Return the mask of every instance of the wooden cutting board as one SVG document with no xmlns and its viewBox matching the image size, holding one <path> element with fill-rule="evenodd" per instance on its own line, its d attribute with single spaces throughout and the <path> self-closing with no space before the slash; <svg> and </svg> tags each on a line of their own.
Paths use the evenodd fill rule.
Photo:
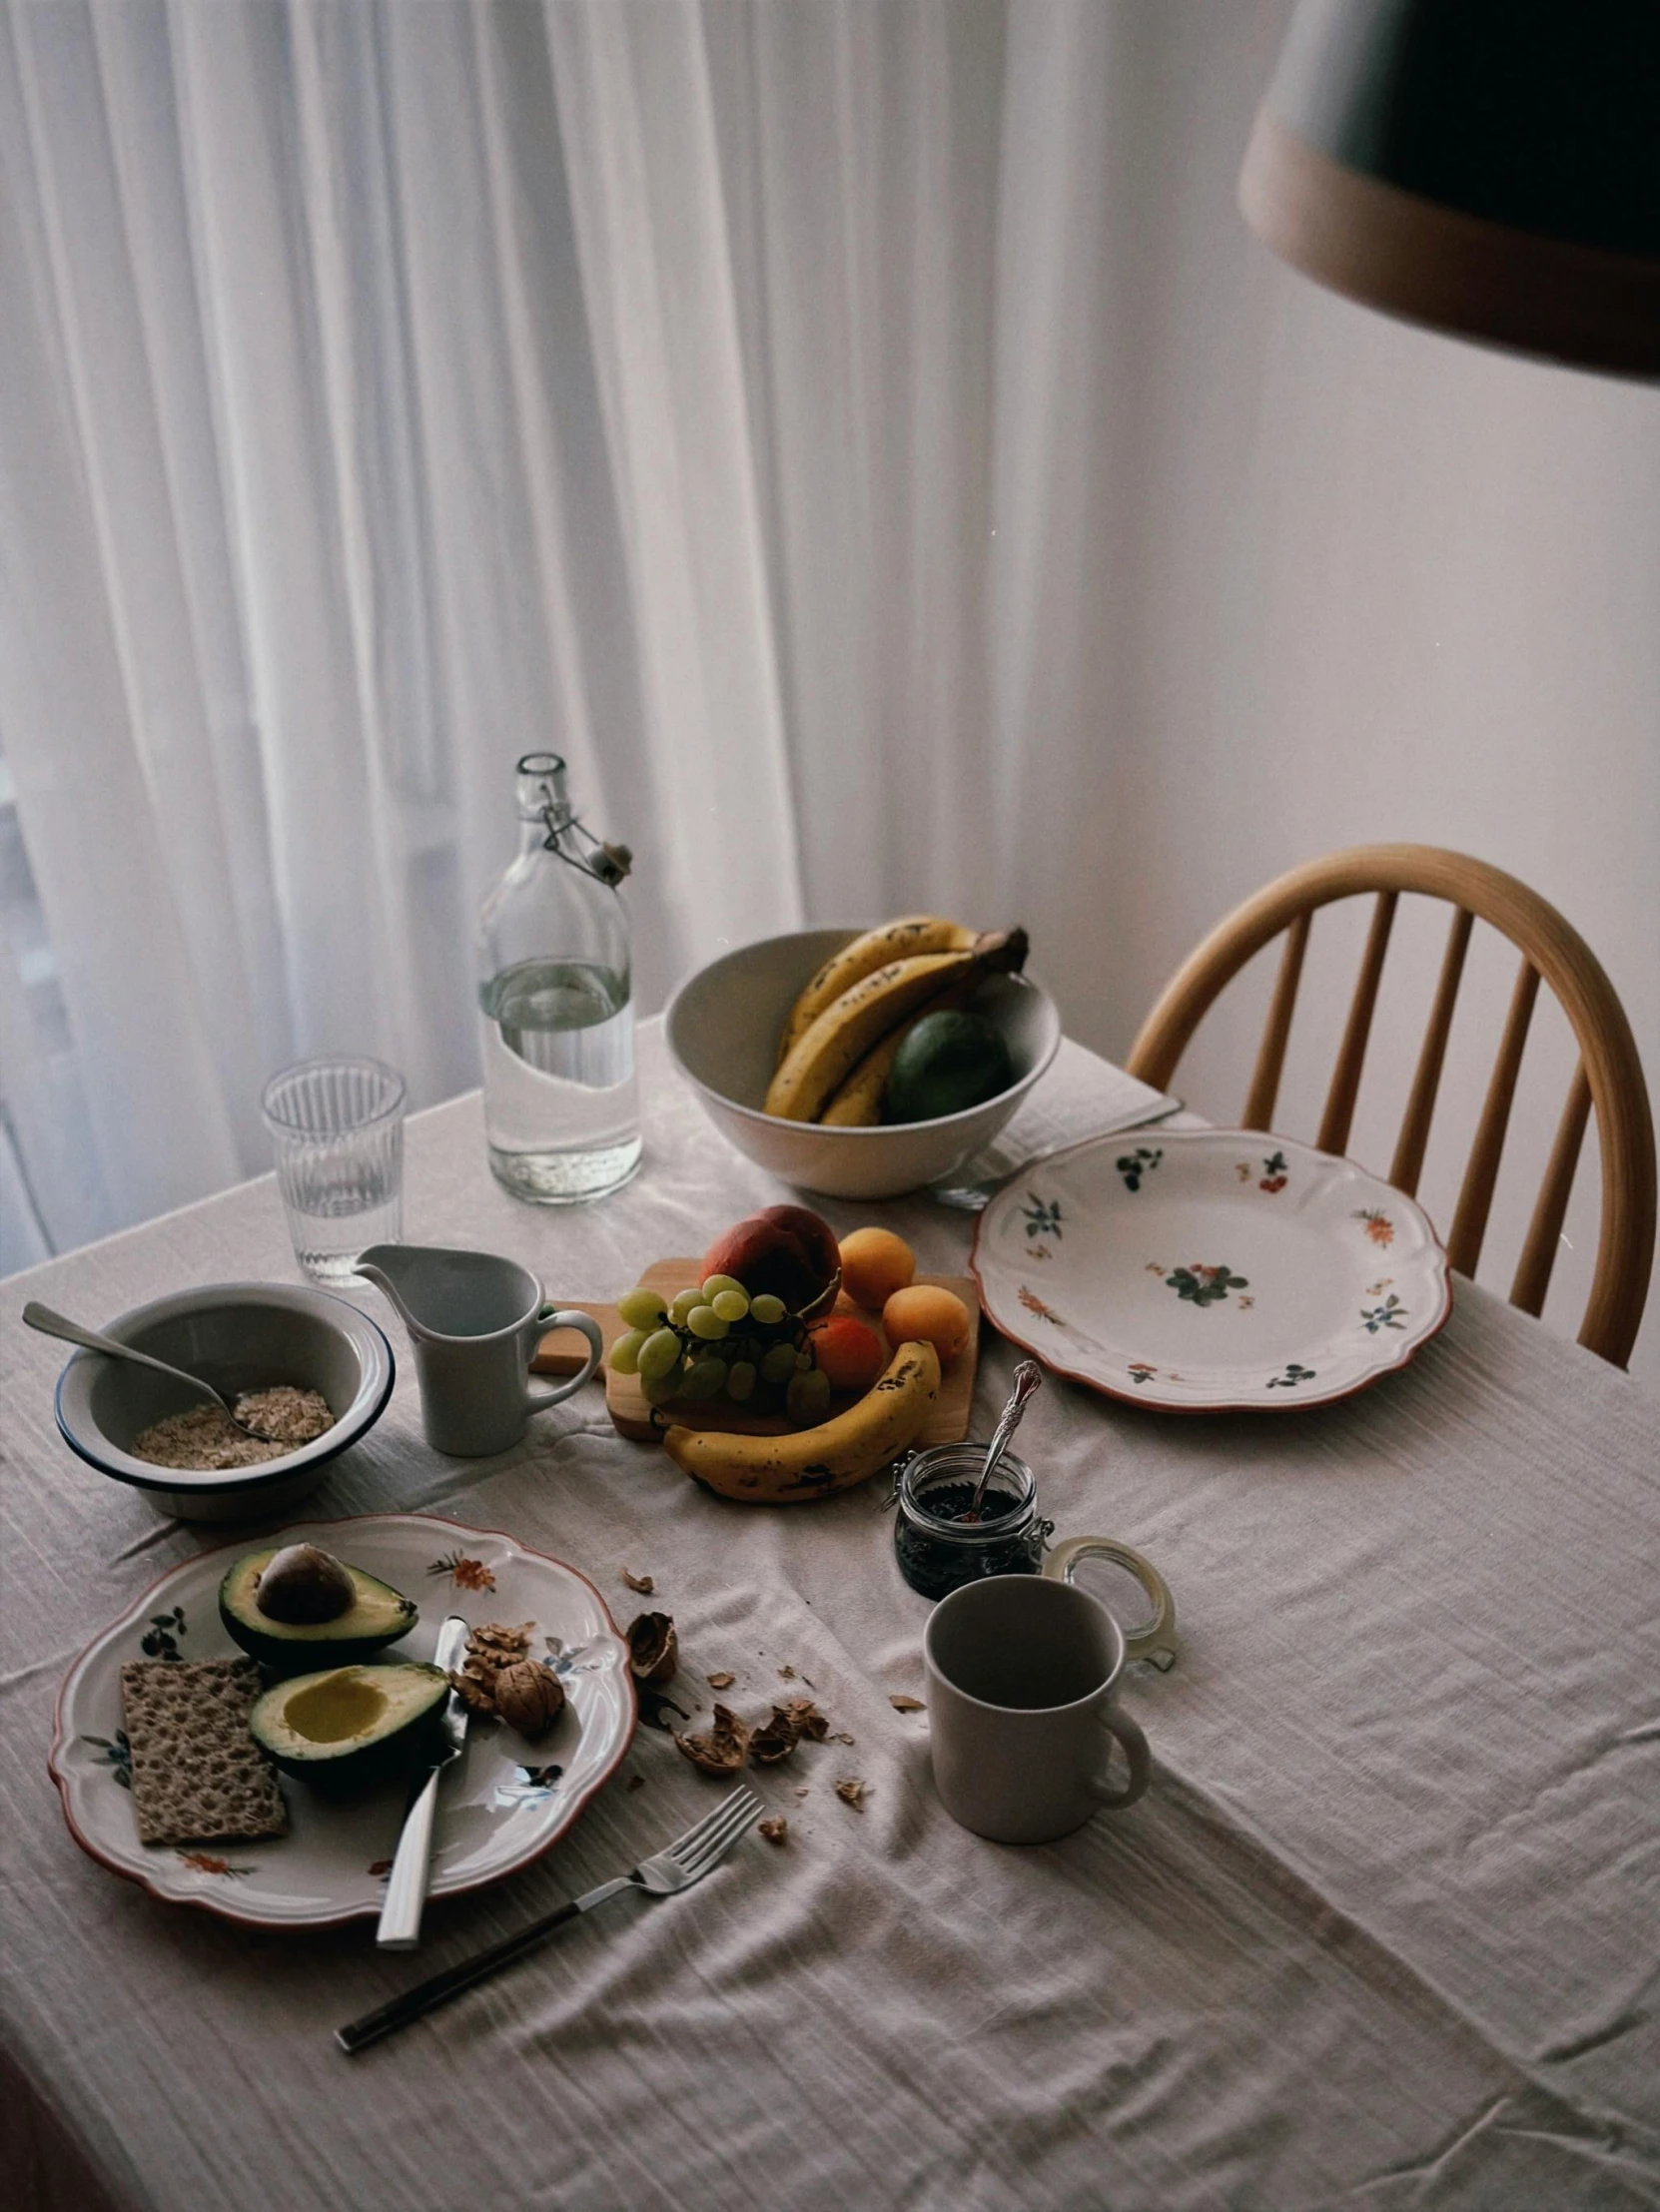
<svg viewBox="0 0 1660 2212">
<path fill-rule="evenodd" d="M 980 1304 L 972 1278 L 920 1273 L 915 1280 L 952 1289 L 968 1308 L 971 1323 L 967 1348 L 943 1374 L 940 1392 L 916 1443 L 920 1445 L 960 1441 L 968 1435 L 977 1365 Z M 685 1426 L 745 1433 L 784 1433 L 794 1426 L 779 1414 L 754 1413 L 725 1399 L 664 1408 L 669 1417 Z M 604 1373 L 607 1407 L 620 1434 L 649 1442 L 661 1436 L 636 1377 L 612 1374 L 607 1364 Z M 536 1372 L 554 1375 L 576 1373 L 586 1356 L 587 1346 L 574 1331 L 552 1331 L 543 1337 L 532 1366 Z M 644 1271 L 638 1281 L 667 1299 L 699 1277 L 699 1260 L 689 1258 L 659 1260 Z M 600 1329 L 606 1353 L 625 1327 L 614 1305 L 577 1297 L 563 1302 L 590 1314 Z M 846 1393 L 832 1398 L 831 1415 L 855 1401 Z M 862 1316 L 882 1335 L 879 1316 L 867 1313 Z"/>
</svg>

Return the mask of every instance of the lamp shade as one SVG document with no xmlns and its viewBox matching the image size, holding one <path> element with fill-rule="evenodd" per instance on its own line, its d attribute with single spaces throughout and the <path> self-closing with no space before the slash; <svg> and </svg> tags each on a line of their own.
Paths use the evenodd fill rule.
<svg viewBox="0 0 1660 2212">
<path fill-rule="evenodd" d="M 1253 231 L 1282 258 L 1328 287 L 1387 312 L 1458 335 L 1588 368 L 1641 376 L 1660 375 L 1660 0 L 1300 0 L 1248 146 L 1240 184 L 1241 207 Z"/>
</svg>

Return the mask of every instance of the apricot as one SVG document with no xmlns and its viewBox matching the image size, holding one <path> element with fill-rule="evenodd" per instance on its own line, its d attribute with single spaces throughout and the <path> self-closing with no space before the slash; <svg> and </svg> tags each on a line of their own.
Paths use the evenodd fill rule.
<svg viewBox="0 0 1660 2212">
<path fill-rule="evenodd" d="M 863 1393 L 871 1388 L 887 1363 L 887 1352 L 875 1331 L 863 1319 L 837 1314 L 810 1327 L 807 1339 L 818 1366 L 835 1391 Z"/>
<path fill-rule="evenodd" d="M 872 1311 L 880 1310 L 891 1295 L 913 1283 L 916 1270 L 915 1256 L 910 1246 L 894 1232 L 878 1225 L 859 1228 L 841 1241 L 840 1253 L 843 1287 L 857 1304 Z"/>
<path fill-rule="evenodd" d="M 962 1354 L 969 1340 L 970 1318 L 967 1307 L 955 1293 L 939 1285 L 916 1284 L 896 1290 L 885 1302 L 882 1313 L 883 1328 L 892 1345 L 911 1340 L 927 1341 L 933 1345 L 945 1367 Z"/>
</svg>

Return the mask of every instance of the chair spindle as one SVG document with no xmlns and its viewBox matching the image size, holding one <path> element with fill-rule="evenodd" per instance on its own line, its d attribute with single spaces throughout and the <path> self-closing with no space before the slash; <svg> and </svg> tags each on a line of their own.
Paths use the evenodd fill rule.
<svg viewBox="0 0 1660 2212">
<path fill-rule="evenodd" d="M 1478 1263 L 1505 1138 L 1516 1084 L 1540 979 L 1538 971 L 1524 958 L 1516 980 L 1506 1024 L 1457 1204 L 1447 1248 L 1452 1268 L 1472 1278 Z"/>
<path fill-rule="evenodd" d="M 1311 913 L 1303 910 L 1288 925 L 1273 994 L 1242 1119 L 1244 1127 L 1266 1130 L 1271 1123 L 1310 927 Z"/>
<path fill-rule="evenodd" d="M 1588 1077 L 1582 1060 L 1576 1068 L 1511 1289 L 1510 1303 L 1536 1317 L 1542 1312 L 1592 1102 Z"/>
<path fill-rule="evenodd" d="M 1316 1141 L 1318 1149 L 1338 1155 L 1346 1150 L 1379 984 L 1397 900 L 1394 890 L 1378 892 L 1357 982 Z"/>
<path fill-rule="evenodd" d="M 1457 907 L 1452 918 L 1435 997 L 1389 1174 L 1389 1181 L 1408 1195 L 1416 1195 L 1438 1091 L 1453 1015 L 1474 918 L 1469 911 Z"/>
</svg>

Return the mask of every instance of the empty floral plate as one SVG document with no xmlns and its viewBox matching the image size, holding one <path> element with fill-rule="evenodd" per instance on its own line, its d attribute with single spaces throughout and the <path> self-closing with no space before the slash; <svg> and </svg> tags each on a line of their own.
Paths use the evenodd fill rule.
<svg viewBox="0 0 1660 2212">
<path fill-rule="evenodd" d="M 980 1216 L 971 1264 L 987 1312 L 1001 1330 L 1059 1372 L 1125 1400 L 1173 1411 L 1272 1409 L 1341 1399 L 1405 1364 L 1443 1324 L 1450 1309 L 1449 1265 L 1425 1215 L 1414 1202 L 1350 1162 L 1259 1131 L 1158 1131 L 1089 1140 L 1031 1164 Z"/>
<path fill-rule="evenodd" d="M 532 1623 L 532 1653 L 556 1668 L 568 1696 L 554 1730 L 533 1744 L 493 1721 L 471 1723 L 465 1757 L 442 1778 L 429 1895 L 441 1897 L 498 1880 L 541 1854 L 564 1833 L 623 1758 L 637 1713 L 626 1646 L 595 1587 L 581 1573 L 498 1534 L 427 1516 L 375 1516 L 298 1525 L 275 1536 L 203 1553 L 169 1573 L 94 1641 L 71 1668 L 60 1693 L 50 1765 L 74 1839 L 98 1861 L 161 1896 L 255 1924 L 312 1928 L 379 1912 L 406 1805 L 407 1787 L 395 1783 L 346 1802 L 331 1802 L 284 1777 L 291 1832 L 284 1839 L 174 1845 L 140 1843 L 130 1796 L 119 1670 L 128 1659 L 193 1660 L 242 1656 L 220 1622 L 216 1594 L 229 1565 L 247 1549 L 312 1541 L 416 1600 L 418 1624 L 385 1657 L 430 1660 L 444 1618 L 455 1612 L 471 1625 Z"/>
</svg>

